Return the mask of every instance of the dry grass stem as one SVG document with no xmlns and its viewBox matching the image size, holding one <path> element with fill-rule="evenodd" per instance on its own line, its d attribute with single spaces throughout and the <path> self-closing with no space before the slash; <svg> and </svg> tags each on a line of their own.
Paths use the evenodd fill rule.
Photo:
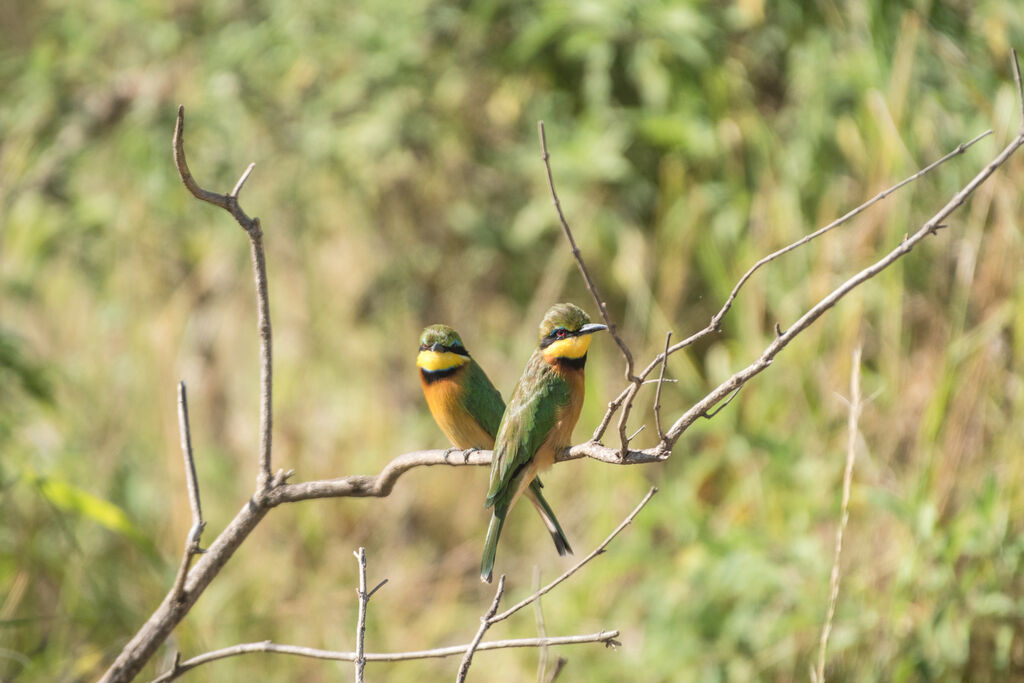
<svg viewBox="0 0 1024 683">
<path fill-rule="evenodd" d="M 840 563 L 844 532 L 848 522 L 851 485 L 854 466 L 858 423 L 862 408 L 860 386 L 861 350 L 859 345 L 853 352 L 850 382 L 850 394 L 848 416 L 848 438 L 841 504 L 841 516 L 836 532 L 833 561 L 830 574 L 830 596 L 819 644 L 816 673 L 814 677 L 815 683 L 825 683 L 824 675 L 827 645 L 832 626 L 839 594 L 840 580 Z"/>
</svg>

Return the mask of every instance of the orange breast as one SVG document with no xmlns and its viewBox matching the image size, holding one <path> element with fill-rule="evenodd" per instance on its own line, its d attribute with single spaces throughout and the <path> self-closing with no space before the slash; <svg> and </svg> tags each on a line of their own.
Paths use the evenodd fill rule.
<svg viewBox="0 0 1024 683">
<path fill-rule="evenodd" d="M 494 436 L 487 433 L 479 423 L 460 403 L 462 388 L 457 380 L 461 370 L 449 377 L 428 383 L 421 375 L 421 381 L 428 406 L 436 422 L 453 445 L 461 449 L 476 448 L 485 450 L 494 448 Z"/>
</svg>

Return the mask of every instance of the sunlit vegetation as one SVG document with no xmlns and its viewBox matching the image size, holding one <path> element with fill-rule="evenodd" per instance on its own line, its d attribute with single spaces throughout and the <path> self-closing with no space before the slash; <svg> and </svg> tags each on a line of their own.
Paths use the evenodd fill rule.
<svg viewBox="0 0 1024 683">
<path fill-rule="evenodd" d="M 175 383 L 186 380 L 209 540 L 253 492 L 257 450 L 257 341 L 247 239 L 225 213 L 192 200 L 177 179 L 169 147 L 178 103 L 188 108 L 189 162 L 200 183 L 226 192 L 251 160 L 244 206 L 263 220 L 275 334 L 275 463 L 306 479 L 374 472 L 400 452 L 448 445 L 425 407 L 414 366 L 418 333 L 428 322 L 452 323 L 506 397 L 528 357 L 542 312 L 557 300 L 573 300 L 595 313 L 556 224 L 540 160 L 535 121 L 544 119 L 562 204 L 623 335 L 644 359 L 661 350 L 668 328 L 680 336 L 703 327 L 741 274 L 761 256 L 811 231 L 990 127 L 995 135 L 839 230 L 767 267 L 750 282 L 715 339 L 672 358 L 662 403 L 670 415 L 758 355 L 775 331 L 921 224 L 994 154 L 1020 126 L 1008 50 L 1024 47 L 1024 13 L 1010 0 L 973 3 L 553 2 L 305 2 L 62 0 L 42 4 L 14 1 L 0 11 L 0 680 L 86 680 L 99 675 L 171 586 L 190 521 L 177 436 Z M 1011 160 L 933 239 L 849 297 L 800 337 L 722 413 L 688 431 L 666 464 L 623 468 L 584 460 L 560 465 L 545 479 L 546 494 L 578 553 L 594 547 L 655 483 L 662 491 L 605 554 L 543 602 L 551 636 L 619 628 L 623 647 L 567 646 L 564 680 L 807 680 L 825 612 L 846 442 L 846 395 L 853 348 L 862 344 L 864 409 L 827 675 L 836 681 L 1001 680 L 1024 671 L 1024 232 L 1024 159 Z M 370 604 L 367 651 L 420 649 L 469 641 L 494 593 L 476 578 L 486 524 L 484 468 L 430 468 L 405 475 L 388 499 L 310 501 L 277 509 L 233 558 L 144 675 L 163 670 L 177 647 L 187 656 L 238 642 L 264 640 L 351 651 L 356 616 L 354 547 L 366 546 L 371 584 L 390 578 Z M 529 592 L 535 564 L 547 579 L 566 568 L 531 511 L 511 515 L 498 562 L 512 600 Z M 258 655 L 209 665 L 210 680 L 337 680 L 351 676 L 351 665 Z M 583 441 L 622 384 L 622 363 L 610 339 L 600 338 L 589 353 L 587 401 L 576 434 Z M 519 681 L 535 677 L 538 653 L 525 650 L 476 654 L 476 680 Z M 451 678 L 457 659 L 367 666 L 367 680 L 418 681 Z M 488 637 L 535 636 L 528 609 Z M 653 388 L 634 409 L 636 426 L 649 421 Z M 651 423 L 636 445 L 654 442 Z"/>
</svg>

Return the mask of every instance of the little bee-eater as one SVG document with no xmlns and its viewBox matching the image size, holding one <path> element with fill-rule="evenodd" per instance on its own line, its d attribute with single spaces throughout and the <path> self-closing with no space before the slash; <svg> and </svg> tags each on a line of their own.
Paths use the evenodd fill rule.
<svg viewBox="0 0 1024 683">
<path fill-rule="evenodd" d="M 491 466 L 490 485 L 485 504 L 493 510 L 486 538 L 481 567 L 481 579 L 490 583 L 500 534 L 508 512 L 524 491 L 529 491 L 538 473 L 551 467 L 557 454 L 570 446 L 573 429 L 580 415 L 585 393 L 584 367 L 592 333 L 607 329 L 606 325 L 592 323 L 584 311 L 573 304 L 563 302 L 549 309 L 539 327 L 539 346 L 532 354 L 507 406 L 497 431 Z"/>
<path fill-rule="evenodd" d="M 506 407 L 501 396 L 477 362 L 470 356 L 459 335 L 454 329 L 445 325 L 433 325 L 426 328 L 421 335 L 417 362 L 424 394 L 435 421 L 454 446 L 464 450 L 474 448 L 484 450 L 493 449 L 493 442 Z M 542 485 L 538 477 L 532 481 L 526 495 L 536 508 L 549 532 L 560 555 L 571 553 L 571 548 L 554 514 L 541 493 Z"/>
</svg>

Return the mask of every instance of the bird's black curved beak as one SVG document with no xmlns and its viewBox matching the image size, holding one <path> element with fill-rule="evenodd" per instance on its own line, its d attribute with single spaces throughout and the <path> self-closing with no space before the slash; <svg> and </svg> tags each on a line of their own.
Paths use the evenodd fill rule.
<svg viewBox="0 0 1024 683">
<path fill-rule="evenodd" d="M 579 335 L 591 334 L 600 331 L 608 329 L 606 325 L 602 324 L 593 323 L 589 323 L 580 328 L 580 330 L 576 333 Z"/>
</svg>

